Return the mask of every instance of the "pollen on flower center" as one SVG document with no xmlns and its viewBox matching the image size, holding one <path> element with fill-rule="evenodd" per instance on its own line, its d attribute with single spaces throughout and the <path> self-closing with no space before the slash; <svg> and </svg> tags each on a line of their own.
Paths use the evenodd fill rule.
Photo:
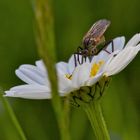
<svg viewBox="0 0 140 140">
<path fill-rule="evenodd" d="M 104 63 L 103 59 L 102 61 L 97 62 L 99 63 L 94 63 L 91 68 L 90 75 L 90 77 L 92 77 L 96 75 L 100 68 Z"/>
<path fill-rule="evenodd" d="M 68 74 L 65 74 L 66 78 L 70 80 L 72 79 L 72 75 Z"/>
</svg>

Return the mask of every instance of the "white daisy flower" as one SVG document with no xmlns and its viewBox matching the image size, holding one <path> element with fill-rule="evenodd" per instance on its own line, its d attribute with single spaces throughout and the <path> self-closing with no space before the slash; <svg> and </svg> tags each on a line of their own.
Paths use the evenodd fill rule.
<svg viewBox="0 0 140 140">
<path fill-rule="evenodd" d="M 84 87 L 93 87 L 104 75 L 109 76 L 113 75 L 119 72 L 127 66 L 137 54 L 140 48 L 140 45 L 138 44 L 140 40 L 140 34 L 136 34 L 124 47 L 125 42 L 125 38 L 123 37 L 119 37 L 114 39 L 112 44 L 111 42 L 106 48 L 106 51 L 102 50 L 98 55 L 94 56 L 91 62 L 87 61 L 82 64 L 75 67 L 75 62 L 74 55 L 69 59 L 68 63 L 64 62 L 60 62 L 56 64 L 56 69 L 57 71 L 59 92 L 60 96 L 65 96 L 69 94 L 79 90 Z M 47 71 L 44 65 L 43 61 L 36 61 L 36 66 L 30 65 L 22 65 L 16 70 L 16 74 L 20 79 L 26 83 L 25 85 L 22 85 L 11 88 L 9 91 L 5 91 L 5 96 L 16 97 L 31 99 L 49 99 L 51 98 L 51 94 L 50 83 L 49 83 Z M 81 55 L 80 58 L 81 60 Z"/>
<path fill-rule="evenodd" d="M 29 65 L 22 65 L 16 70 L 16 74 L 20 79 L 26 83 L 25 85 L 16 86 L 12 88 L 8 91 L 5 91 L 6 95 L 4 96 L 17 97 L 18 97 L 30 99 L 47 99 L 51 98 L 51 94 L 50 85 L 48 78 L 47 73 L 44 68 L 44 65 L 42 61 L 37 61 L 37 63 L 43 64 L 41 65 L 35 65 L 37 66 Z M 95 76 L 93 75 L 96 71 L 95 69 L 93 74 L 92 73 L 92 71 L 91 64 L 88 62 L 78 66 L 72 71 L 72 67 L 69 67 L 73 65 L 71 63 L 72 57 L 69 62 L 70 63 L 61 62 L 56 64 L 58 80 L 59 90 L 60 96 L 65 96 L 69 93 L 74 90 L 78 90 L 81 86 L 90 85 L 96 83 L 102 75 L 102 73 L 101 72 Z"/>
</svg>

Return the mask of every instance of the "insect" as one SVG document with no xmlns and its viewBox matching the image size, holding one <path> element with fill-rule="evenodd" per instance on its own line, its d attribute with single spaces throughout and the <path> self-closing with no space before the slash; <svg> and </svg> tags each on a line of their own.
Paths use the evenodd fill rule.
<svg viewBox="0 0 140 140">
<path fill-rule="evenodd" d="M 82 45 L 77 48 L 77 53 L 76 51 L 74 58 L 75 56 L 75 63 L 78 59 L 79 64 L 81 63 L 82 64 L 83 62 L 83 58 L 85 58 L 85 61 L 87 57 L 91 60 L 93 56 L 98 54 L 105 46 L 102 44 L 105 43 L 105 39 L 104 34 L 108 27 L 109 27 L 110 23 L 111 22 L 105 19 L 100 19 L 102 20 L 99 20 L 95 23 L 94 23 L 90 29 L 83 38 L 82 43 Z M 79 56 L 80 54 L 82 57 L 82 63 L 81 61 L 80 63 Z M 78 57 L 78 58 L 77 60 L 76 57 L 76 53 Z M 102 48 L 98 48 L 100 47 L 102 46 Z"/>
</svg>

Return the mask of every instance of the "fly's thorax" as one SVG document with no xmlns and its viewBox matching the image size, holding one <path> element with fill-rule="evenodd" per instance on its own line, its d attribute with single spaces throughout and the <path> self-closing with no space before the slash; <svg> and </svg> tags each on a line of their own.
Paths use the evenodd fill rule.
<svg viewBox="0 0 140 140">
<path fill-rule="evenodd" d="M 95 44 L 93 39 L 94 38 L 88 37 L 84 39 L 83 42 L 84 48 L 87 48 L 91 45 Z"/>
<path fill-rule="evenodd" d="M 95 46 L 102 45 L 105 43 L 105 38 L 106 37 L 102 36 L 99 38 L 94 39 L 94 42 L 97 42 L 95 44 L 97 45 Z"/>
<path fill-rule="evenodd" d="M 96 42 L 96 45 L 93 45 L 89 47 L 89 55 L 92 56 L 97 55 L 104 47 L 105 40 L 104 35 L 99 42 Z"/>
<path fill-rule="evenodd" d="M 81 51 L 81 55 L 87 57 L 97 55 L 99 53 L 99 49 L 100 47 L 101 49 L 101 45 L 99 48 L 97 46 L 87 46 L 89 47 L 82 50 Z"/>
<path fill-rule="evenodd" d="M 85 56 L 92 56 L 96 55 L 104 48 L 105 38 L 103 35 L 100 39 L 98 38 L 94 39 L 96 38 L 87 38 L 87 41 L 85 38 L 85 41 L 83 45 L 82 55 Z"/>
</svg>

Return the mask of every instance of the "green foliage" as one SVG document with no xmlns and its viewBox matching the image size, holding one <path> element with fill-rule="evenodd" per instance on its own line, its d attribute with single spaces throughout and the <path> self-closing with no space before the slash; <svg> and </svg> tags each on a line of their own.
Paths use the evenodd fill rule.
<svg viewBox="0 0 140 140">
<path fill-rule="evenodd" d="M 94 22 L 99 19 L 104 18 L 111 20 L 111 25 L 106 34 L 106 39 L 109 40 L 117 36 L 125 35 L 127 40 L 134 34 L 140 31 L 140 20 L 138 16 L 140 2 L 137 0 L 126 0 L 123 1 L 119 0 L 110 1 L 112 0 L 74 0 L 68 1 L 64 0 L 58 1 L 53 1 L 54 8 L 53 6 L 55 21 L 54 20 L 55 30 L 57 61 L 64 60 L 66 61 L 75 50 L 80 43 L 82 38 L 85 33 Z M 34 6 L 32 2 L 28 0 L 1 0 L 0 3 L 0 76 L 0 84 L 5 90 L 15 85 L 22 84 L 22 82 L 16 78 L 14 72 L 17 67 L 22 64 L 34 64 L 35 61 L 39 59 L 37 52 L 37 48 L 35 40 L 34 28 L 33 26 L 34 18 L 33 14 Z M 102 103 L 105 119 L 110 131 L 113 140 L 117 139 L 118 140 L 138 140 L 140 136 L 139 132 L 140 116 L 139 106 L 140 104 L 139 71 L 140 71 L 139 62 L 140 56 L 136 56 L 138 57 L 122 72 L 113 78 L 107 90 Z M 41 101 L 35 100 L 29 100 L 10 98 L 9 100 L 20 123 L 25 133 L 29 140 L 57 140 L 59 136 L 57 122 L 50 101 L 46 100 Z M 90 125 L 84 113 L 80 110 L 75 108 L 71 108 L 70 117 L 70 131 L 71 129 L 72 140 L 90 140 L 94 138 Z M 5 140 L 20 140 L 17 132 L 4 109 L 1 100 L 0 103 L 0 139 Z"/>
</svg>

